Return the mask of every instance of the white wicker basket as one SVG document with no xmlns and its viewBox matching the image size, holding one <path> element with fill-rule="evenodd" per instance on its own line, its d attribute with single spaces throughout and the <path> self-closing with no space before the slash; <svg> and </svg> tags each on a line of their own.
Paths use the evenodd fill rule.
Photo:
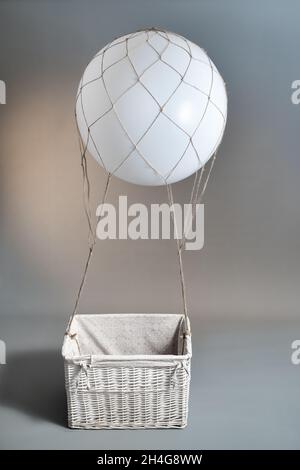
<svg viewBox="0 0 300 470">
<path fill-rule="evenodd" d="M 69 334 L 65 338 L 62 352 L 65 362 L 65 377 L 68 406 L 68 421 L 71 428 L 91 429 L 112 428 L 181 428 L 186 426 L 187 422 L 190 377 L 191 341 L 189 326 L 183 315 L 171 314 L 116 314 L 84 315 L 74 316 Z"/>
</svg>

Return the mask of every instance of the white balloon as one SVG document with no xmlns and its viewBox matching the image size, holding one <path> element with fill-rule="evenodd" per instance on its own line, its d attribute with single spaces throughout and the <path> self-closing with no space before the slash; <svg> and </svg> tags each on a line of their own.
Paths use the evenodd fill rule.
<svg viewBox="0 0 300 470">
<path fill-rule="evenodd" d="M 205 164 L 214 153 L 222 139 L 227 117 L 227 99 L 225 86 L 222 78 L 216 67 L 203 49 L 183 37 L 173 33 L 154 29 L 134 33 L 118 38 L 98 52 L 88 65 L 80 82 L 76 103 L 76 116 L 79 130 L 84 144 L 95 159 L 109 172 L 122 179 L 132 183 L 155 186 L 179 181 L 191 175 Z"/>
</svg>

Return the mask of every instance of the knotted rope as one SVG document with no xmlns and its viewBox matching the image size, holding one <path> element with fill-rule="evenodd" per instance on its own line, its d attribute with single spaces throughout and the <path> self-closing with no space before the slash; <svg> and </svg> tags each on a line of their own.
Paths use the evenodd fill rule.
<svg viewBox="0 0 300 470">
<path fill-rule="evenodd" d="M 100 161 L 107 174 L 106 182 L 102 200 L 102 209 L 105 203 L 111 178 L 130 157 L 135 150 L 144 162 L 162 181 L 166 186 L 170 206 L 174 205 L 172 186 L 168 182 L 173 173 L 184 157 L 190 145 L 191 145 L 201 166 L 201 161 L 193 142 L 193 138 L 201 123 L 210 104 L 219 110 L 223 117 L 224 125 L 226 121 L 225 117 L 221 111 L 211 99 L 211 94 L 214 77 L 213 65 L 209 58 L 207 65 L 211 72 L 211 80 L 208 93 L 186 82 L 186 75 L 192 60 L 202 61 L 193 57 L 188 40 L 183 39 L 186 44 L 186 48 L 172 41 L 167 31 L 151 28 L 145 31 L 138 31 L 115 43 L 111 43 L 94 57 L 101 56 L 101 69 L 98 77 L 80 85 L 76 100 L 76 106 L 80 106 L 87 129 L 87 135 L 85 143 L 79 131 L 76 119 L 81 157 L 81 164 L 83 180 L 83 186 L 84 208 L 87 219 L 89 234 L 89 249 L 73 310 L 65 333 L 78 342 L 75 334 L 70 333 L 72 322 L 77 312 L 83 289 L 85 285 L 96 242 L 96 231 L 93 227 L 90 202 L 90 184 L 88 173 L 86 154 L 89 144 L 92 143 L 96 151 Z M 186 147 L 179 159 L 166 176 L 161 174 L 143 155 L 139 148 L 139 144 L 152 127 L 161 113 L 176 127 L 189 138 Z M 159 111 L 137 142 L 134 141 L 125 128 L 117 112 L 115 105 L 136 83 L 140 84 L 156 103 L 159 107 Z M 91 132 L 94 125 L 111 111 L 115 113 L 118 122 L 132 145 L 131 150 L 112 172 L 108 172 L 100 152 L 94 140 Z M 205 110 L 191 136 L 169 116 L 164 111 L 165 106 L 173 97 L 182 82 L 192 87 L 207 98 Z M 192 206 L 192 210 L 184 224 L 183 238 L 179 241 L 177 223 L 173 211 L 171 212 L 173 220 L 177 251 L 183 309 L 187 329 L 186 334 L 190 334 L 188 318 L 188 312 L 185 282 L 183 268 L 182 252 L 185 248 L 186 237 L 196 216 L 196 206 L 202 201 L 215 160 L 219 142 L 214 150 L 207 175 L 202 186 L 205 169 L 205 164 L 200 170 L 196 172 L 190 197 L 190 202 Z M 178 84 L 162 106 L 141 80 L 143 74 L 160 61 L 177 73 L 180 79 Z M 85 87 L 97 80 L 101 80 L 110 103 L 109 109 L 92 123 L 88 123 L 84 109 L 82 92 Z M 131 84 L 114 102 L 109 93 L 105 78 L 105 71 L 126 58 L 136 77 L 136 82 Z M 156 59 L 140 73 L 138 73 L 130 56 L 128 41 L 133 38 L 145 32 L 147 36 L 146 41 L 156 55 Z M 188 56 L 188 61 L 185 70 L 181 73 L 163 59 L 163 54 L 171 44 L 183 50 Z M 125 56 L 105 69 L 104 65 L 104 57 L 109 48 L 121 43 L 125 44 Z M 157 35 L 165 40 L 166 44 L 162 51 L 158 52 L 152 43 L 152 35 Z M 97 224 L 102 216 L 102 211 L 96 219 Z"/>
</svg>

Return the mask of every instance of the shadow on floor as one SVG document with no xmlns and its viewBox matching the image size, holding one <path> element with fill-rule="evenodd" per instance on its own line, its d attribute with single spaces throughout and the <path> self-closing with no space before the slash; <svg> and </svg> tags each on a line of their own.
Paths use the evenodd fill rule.
<svg viewBox="0 0 300 470">
<path fill-rule="evenodd" d="M 40 351 L 32 351 L 20 353 L 10 353 L 7 364 L 0 369 L 0 400 L 2 405 L 15 409 L 27 414 L 32 417 L 48 421 L 63 426 L 67 426 L 67 415 L 66 402 L 64 384 L 64 379 L 63 360 L 59 351 L 55 350 L 42 350 Z"/>
</svg>

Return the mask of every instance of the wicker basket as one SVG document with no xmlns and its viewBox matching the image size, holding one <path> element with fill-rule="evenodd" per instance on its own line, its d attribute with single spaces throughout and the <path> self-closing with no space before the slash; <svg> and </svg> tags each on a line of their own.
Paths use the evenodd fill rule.
<svg viewBox="0 0 300 470">
<path fill-rule="evenodd" d="M 191 341 L 188 322 L 183 315 L 169 314 L 103 314 L 101 315 L 76 315 L 72 323 L 71 330 L 65 338 L 62 352 L 65 362 L 65 377 L 68 405 L 68 421 L 71 428 L 91 429 L 112 428 L 181 428 L 186 426 L 187 422 L 190 377 Z"/>
</svg>

